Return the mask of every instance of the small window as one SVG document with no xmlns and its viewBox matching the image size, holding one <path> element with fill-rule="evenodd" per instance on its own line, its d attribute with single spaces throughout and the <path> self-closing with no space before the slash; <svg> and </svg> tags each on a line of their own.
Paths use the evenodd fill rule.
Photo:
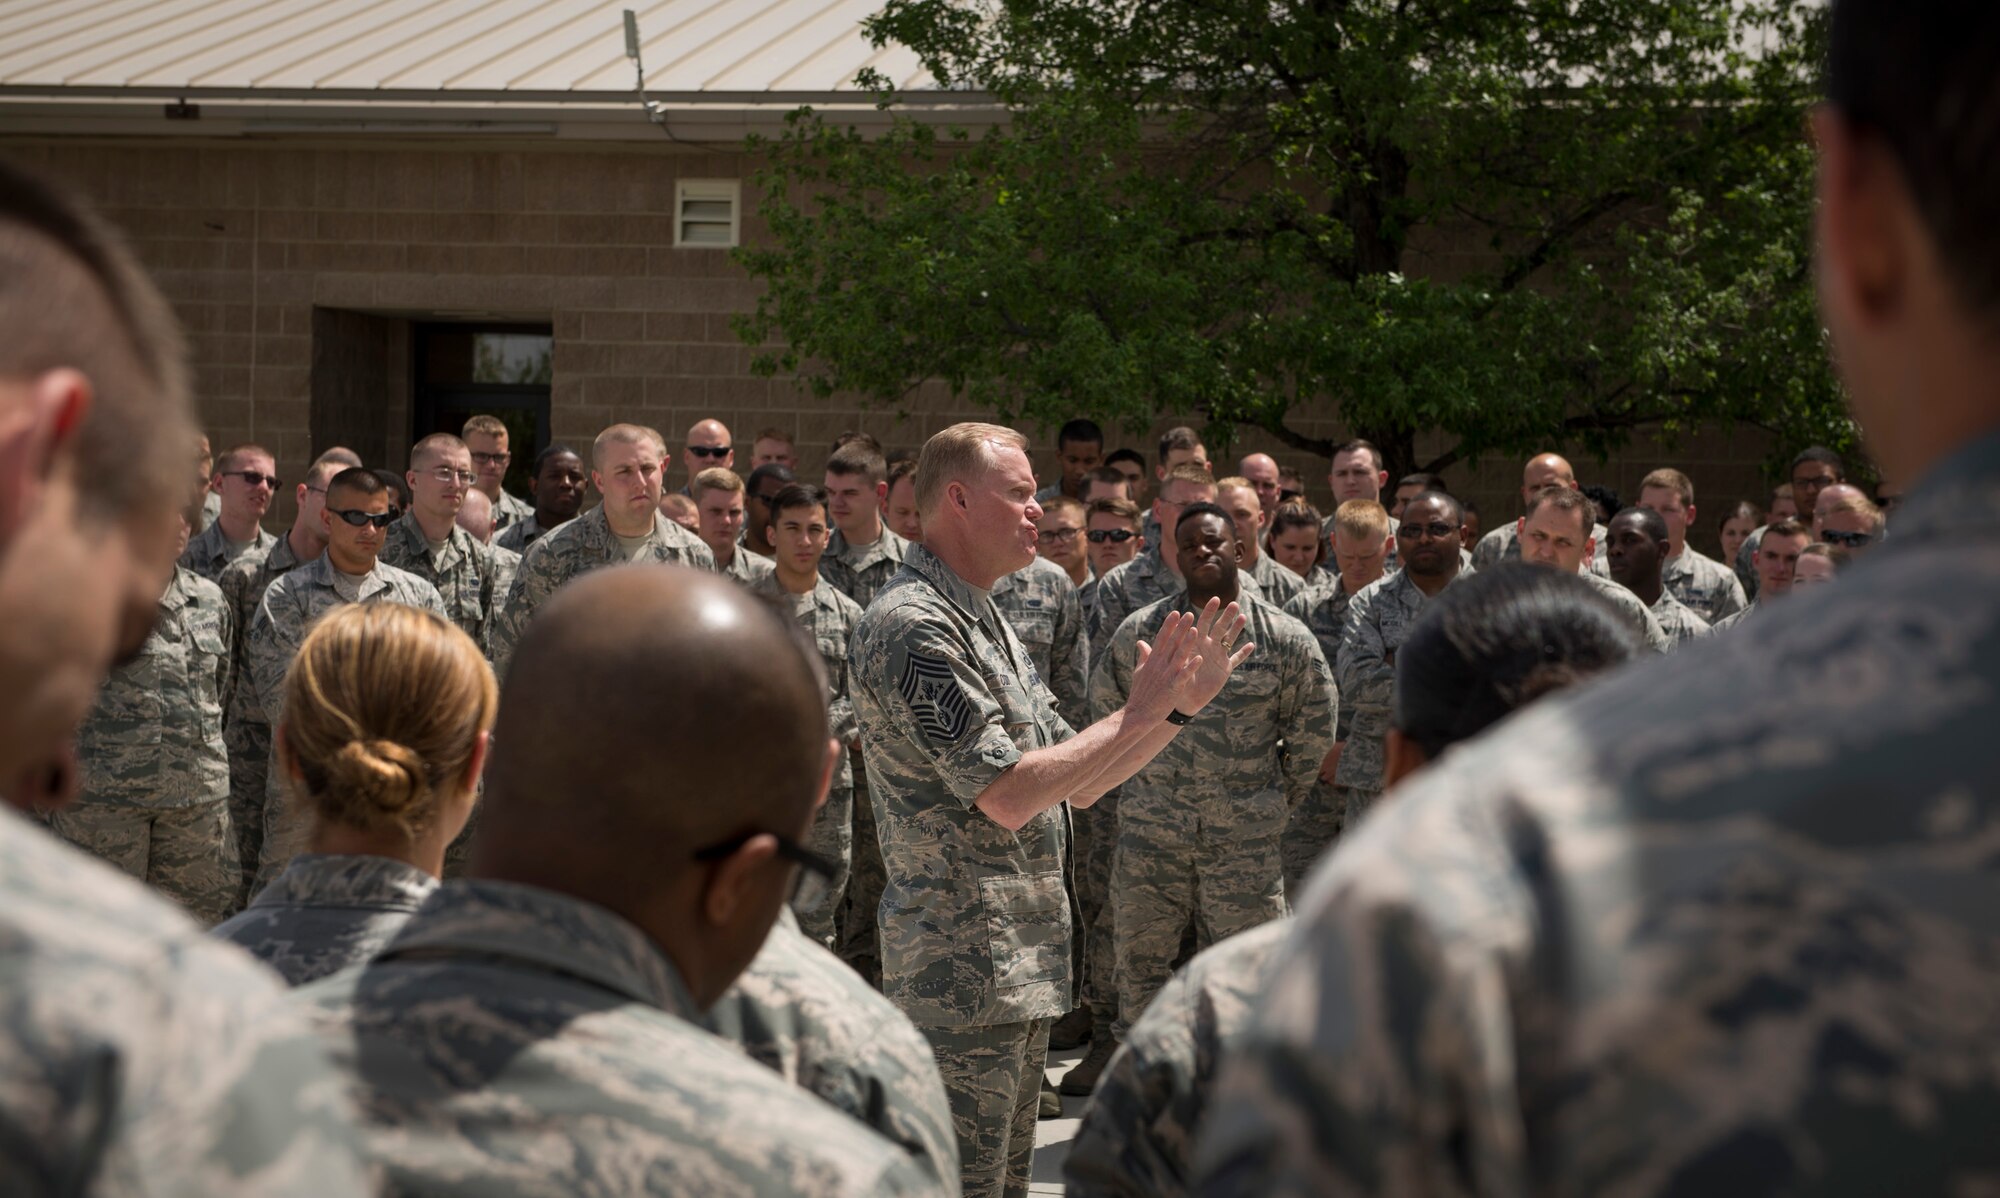
<svg viewBox="0 0 2000 1198">
<path fill-rule="evenodd" d="M 675 246 L 690 248 L 728 248 L 738 244 L 740 180 L 683 180 L 676 185 L 676 207 Z"/>
</svg>

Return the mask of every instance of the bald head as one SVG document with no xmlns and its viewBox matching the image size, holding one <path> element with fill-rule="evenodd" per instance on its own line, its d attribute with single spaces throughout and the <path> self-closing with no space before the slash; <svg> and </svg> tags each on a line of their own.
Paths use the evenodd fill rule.
<svg viewBox="0 0 2000 1198">
<path fill-rule="evenodd" d="M 683 463 L 690 478 L 704 470 L 712 468 L 734 468 L 733 445 L 731 432 L 721 421 L 710 418 L 698 421 L 688 430 L 683 455 Z"/>
<path fill-rule="evenodd" d="M 692 851 L 756 829 L 801 837 L 818 800 L 828 749 L 824 691 L 788 620 L 734 582 L 709 572 L 649 565 L 598 570 L 563 587 L 530 623 L 508 668 L 481 820 L 478 873 L 537 882 L 625 912 L 682 872 L 697 868 Z M 696 759 L 728 761 L 730 769 L 706 772 L 697 786 L 688 767 Z"/>
<path fill-rule="evenodd" d="M 1544 453 L 1531 458 L 1524 467 L 1522 493 L 1524 505 L 1531 503 L 1536 494 L 1551 485 L 1560 485 L 1574 489 L 1577 485 L 1573 469 L 1566 459 L 1556 453 Z"/>
<path fill-rule="evenodd" d="M 491 503 L 484 494 L 475 488 L 467 492 L 454 520 L 458 526 L 468 531 L 474 538 L 482 543 L 490 543 L 493 531 L 493 511 Z"/>
</svg>

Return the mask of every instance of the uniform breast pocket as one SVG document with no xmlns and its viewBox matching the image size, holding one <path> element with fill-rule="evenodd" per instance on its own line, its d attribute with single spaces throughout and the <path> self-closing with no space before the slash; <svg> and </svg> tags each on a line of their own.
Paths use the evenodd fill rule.
<svg viewBox="0 0 2000 1198">
<path fill-rule="evenodd" d="M 1070 971 L 1070 908 L 1060 870 L 1034 874 L 992 876 L 980 880 L 981 896 L 987 919 L 995 987 L 1004 988 L 1065 980 Z"/>
<path fill-rule="evenodd" d="M 1053 647 L 1055 635 L 1055 624 L 1054 613 L 1043 609 L 1027 609 L 1014 614 L 1011 622 L 1017 637 L 1038 661 L 1046 660 Z"/>
</svg>

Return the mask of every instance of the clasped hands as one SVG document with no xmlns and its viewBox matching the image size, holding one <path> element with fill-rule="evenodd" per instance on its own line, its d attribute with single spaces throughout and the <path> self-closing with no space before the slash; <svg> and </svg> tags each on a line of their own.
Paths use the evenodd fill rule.
<svg viewBox="0 0 2000 1198">
<path fill-rule="evenodd" d="M 1240 639 L 1246 622 L 1237 602 L 1223 607 L 1219 599 L 1211 598 L 1198 614 L 1171 612 L 1150 644 L 1143 640 L 1138 643 L 1138 660 L 1130 681 L 1126 710 L 1148 720 L 1163 720 L 1175 709 L 1186 715 L 1195 715 L 1218 694 L 1236 668 L 1254 652 L 1254 642 Z"/>
</svg>

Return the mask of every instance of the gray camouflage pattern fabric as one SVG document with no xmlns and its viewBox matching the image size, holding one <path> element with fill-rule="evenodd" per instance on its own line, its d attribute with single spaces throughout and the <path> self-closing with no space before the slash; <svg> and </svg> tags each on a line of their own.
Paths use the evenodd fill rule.
<svg viewBox="0 0 2000 1198">
<path fill-rule="evenodd" d="M 719 572 L 743 585 L 754 589 L 758 581 L 774 573 L 775 567 L 771 560 L 737 546 L 728 565 L 718 567 Z"/>
<path fill-rule="evenodd" d="M 1035 678 L 1025 650 L 986 592 L 972 586 L 922 546 L 912 546 L 904 568 L 863 615 L 852 640 L 850 680 L 887 878 L 880 911 L 885 993 L 919 1025 L 984 1025 L 1060 1016 L 1070 1005 L 1070 911 L 1063 877 L 1065 832 L 1060 807 L 1039 813 L 1017 832 L 1010 832 L 973 805 L 985 788 L 1029 751 L 1067 740 L 1073 732 L 1056 712 L 1053 694 Z"/>
<path fill-rule="evenodd" d="M 1477 569 L 1489 569 L 1501 562 L 1522 559 L 1516 521 L 1509 520 L 1483 535 L 1471 551 L 1472 566 Z M 1605 578 L 1609 577 L 1608 562 L 1605 555 L 1608 533 L 1604 525 L 1593 522 L 1590 535 L 1594 543 L 1592 555 L 1582 572 Z"/>
<path fill-rule="evenodd" d="M 1337 786 L 1316 780 L 1311 790 L 1292 811 L 1281 845 L 1288 896 L 1296 893 L 1313 865 L 1340 836 L 1347 798 Z M 1315 576 L 1283 610 L 1304 623 L 1317 641 L 1330 670 L 1335 666 L 1354 594 L 1347 591 L 1338 574 L 1315 571 Z M 1354 709 L 1352 702 L 1340 702 L 1337 711 L 1334 741 L 1345 744 L 1350 738 Z"/>
<path fill-rule="evenodd" d="M 552 529 L 541 527 L 531 507 L 527 514 L 497 530 L 493 541 L 494 547 L 505 548 L 524 556 L 527 548 Z"/>
<path fill-rule="evenodd" d="M 1339 826 L 1343 834 L 1352 828 L 1380 794 L 1394 687 L 1394 659 L 1427 598 L 1403 570 L 1398 570 L 1370 584 L 1351 598 L 1334 671 L 1343 705 L 1352 715 L 1348 736 L 1334 775 L 1342 805 Z M 1446 586 L 1468 577 L 1471 572 L 1462 567 Z"/>
<path fill-rule="evenodd" d="M 204 923 L 213 923 L 235 909 L 241 884 L 241 867 L 229 813 L 230 773 L 222 716 L 228 703 L 234 619 L 218 586 L 183 567 L 176 567 L 157 605 L 155 625 L 135 659 L 109 672 L 75 740 L 80 774 L 77 801 L 52 815 L 50 826 L 66 840 L 173 897 Z"/>
<path fill-rule="evenodd" d="M 862 610 L 823 578 L 817 579 L 814 591 L 796 595 L 786 592 L 768 562 L 765 573 L 750 585 L 752 590 L 784 606 L 811 635 L 828 677 L 828 732 L 845 747 L 855 741 L 857 726 L 849 679 L 849 652 L 854 629 Z M 841 753 L 828 793 L 808 832 L 806 847 L 839 864 L 836 876 L 821 886 L 808 887 L 794 897 L 794 909 L 807 937 L 830 948 L 835 942 L 854 855 L 853 835 L 854 781 L 850 753 Z M 739 559 L 752 555 L 738 552 Z"/>
<path fill-rule="evenodd" d="M 1282 609 L 1300 593 L 1305 583 L 1289 569 L 1281 565 L 1267 553 L 1260 552 L 1255 563 L 1246 571 L 1255 582 L 1264 600 Z"/>
<path fill-rule="evenodd" d="M 636 557 L 628 558 L 600 506 L 580 515 L 537 540 L 524 555 L 511 590 L 497 618 L 490 642 L 490 655 L 496 669 L 503 672 L 529 619 L 561 586 L 576 577 L 604 566 L 647 562 L 716 570 L 713 554 L 705 543 L 656 512 L 650 541 Z"/>
<path fill-rule="evenodd" d="M 393 1194 L 564 1195 L 893 1195 L 937 1193 L 905 1153 L 696 1025 L 699 1016 L 673 964 L 634 926 L 603 908 L 538 888 L 491 881 L 459 881 L 441 885 L 374 961 L 300 989 L 359 1096 L 368 1151 L 385 1167 Z"/>
<path fill-rule="evenodd" d="M 225 567 L 242 555 L 252 553 L 267 553 L 278 538 L 259 527 L 252 541 L 240 550 L 228 540 L 219 522 L 213 522 L 192 538 L 178 560 L 178 565 L 211 582 L 216 581 Z"/>
<path fill-rule="evenodd" d="M 1760 580 L 1755 569 L 1755 556 L 1769 525 L 1762 525 L 1751 531 L 1740 545 L 1733 567 L 1746 598 L 1746 602 L 1753 602 L 1757 599 L 1760 586 Z"/>
<path fill-rule="evenodd" d="M 1744 609 L 1712 625 L 1711 630 L 1712 634 L 1719 634 L 1737 627 L 1756 614 L 1766 611 L 1770 605 L 1766 599 L 1757 599 Z"/>
<path fill-rule="evenodd" d="M 275 580 L 301 564 L 288 537 L 279 537 L 265 554 L 245 554 L 225 567 L 217 582 L 234 618 L 235 639 L 232 644 L 231 699 L 225 715 L 224 737 L 229 756 L 230 784 L 230 817 L 237 842 L 243 879 L 238 905 L 246 900 L 260 860 L 267 788 L 267 770 L 272 749 L 271 730 L 247 668 L 247 633 L 265 592 Z"/>
<path fill-rule="evenodd" d="M 959 1192 L 960 1161 L 946 1096 L 930 1044 L 905 1015 L 824 947 L 805 935 L 786 910 L 745 972 L 704 1017 L 704 1025 L 789 1082 L 871 1128 L 906 1152 L 943 1193 Z"/>
<path fill-rule="evenodd" d="M 497 534 L 525 520 L 532 520 L 535 510 L 533 505 L 517 497 L 503 487 L 497 500 L 493 501 L 492 506 L 495 533 Z"/>
<path fill-rule="evenodd" d="M 489 621 L 489 649 L 491 629 L 497 621 L 498 607 L 504 603 L 506 596 L 510 593 L 523 557 L 519 552 L 496 544 L 489 547 L 494 567 L 494 583 L 495 609 L 493 619 Z"/>
<path fill-rule="evenodd" d="M 1173 977 L 1133 1026 L 1101 1076 L 1063 1165 L 1067 1198 L 1180 1198 L 1191 1193 L 1196 1134 L 1205 1114 L 1220 1063 L 1250 1024 L 1267 970 L 1290 927 L 1289 920 L 1268 923 L 1224 940 L 1196 956 Z"/>
<path fill-rule="evenodd" d="M 932 1047 L 946 1093 L 961 1160 L 961 1189 L 966 1198 L 1026 1198 L 1031 1178 L 1038 1108 L 1052 1020 L 1044 1018 L 1014 1023 L 974 1026 L 920 1027 Z"/>
<path fill-rule="evenodd" d="M 300 986 L 370 959 L 384 947 L 439 884 L 437 879 L 409 863 L 372 855 L 334 855 L 305 853 L 293 858 L 276 880 L 261 891 L 246 910 L 213 929 L 212 935 L 238 945 L 277 971 L 290 985 Z"/>
<path fill-rule="evenodd" d="M 1988 435 L 1932 468 L 1898 511 L 1898 533 L 1831 585 L 1785 598 L 1786 618 L 1759 623 L 1757 636 L 1712 638 L 1540 704 L 1417 777 L 1317 874 L 1239 1056 L 1226 1066 L 1198 1152 L 1204 1195 L 1335 1194 L 1387 1189 L 1441 1193 L 1974 1193 L 1999 1177 L 2000 955 L 1990 851 L 2000 784 L 2000 442 Z"/>
<path fill-rule="evenodd" d="M 1699 615 L 1678 600 L 1671 591 L 1663 587 L 1659 600 L 1651 607 L 1651 612 L 1667 637 L 1671 648 L 1678 648 L 1695 639 L 1709 635 L 1711 631 L 1709 624 Z"/>
<path fill-rule="evenodd" d="M 1666 653 L 1672 648 L 1672 643 L 1651 610 L 1628 589 L 1605 576 L 1579 570 L 1578 575 L 1613 605 L 1630 626 L 1655 653 Z"/>
<path fill-rule="evenodd" d="M 1034 664 L 1038 676 L 1056 697 L 1058 714 L 1075 729 L 1088 722 L 1088 686 L 1090 645 L 1077 589 L 1064 569 L 1038 555 L 1027 567 L 996 581 L 991 593 L 994 604 L 1013 629 Z"/>
<path fill-rule="evenodd" d="M 1256 597 L 1243 596 L 1244 635 L 1256 649 L 1232 674 L 1220 693 L 1120 790 L 1117 841 L 1110 887 L 1118 1012 L 1113 1034 L 1121 1036 L 1171 977 L 1186 928 L 1193 924 L 1199 949 L 1287 913 L 1281 840 L 1291 814 L 1316 784 L 1320 763 L 1332 745 L 1339 697 L 1318 643 L 1304 624 Z M 1092 672 L 1092 710 L 1099 719 L 1125 705 L 1141 639 L 1151 643 L 1169 614 L 1194 610 L 1184 591 L 1137 612 L 1120 627 Z"/>
<path fill-rule="evenodd" d="M 820 574 L 864 610 L 898 572 L 913 544 L 883 525 L 878 541 L 866 546 L 853 546 L 837 528 L 831 534 L 819 567 Z"/>
<path fill-rule="evenodd" d="M 282 723 L 285 674 L 310 628 L 323 613 L 346 604 L 334 585 L 335 568 L 324 554 L 274 580 L 259 603 L 245 645 L 245 677 L 256 693 L 268 726 L 274 729 Z M 300 849 L 308 823 L 291 798 L 273 758 L 267 758 L 263 832 L 255 888 L 269 884 Z M 436 588 L 419 577 L 379 561 L 361 585 L 360 603 L 398 602 L 449 618 Z"/>
<path fill-rule="evenodd" d="M 1681 603 L 1710 625 L 1747 607 L 1748 600 L 1741 582 L 1730 568 L 1702 554 L 1691 546 L 1686 546 L 1680 554 L 1667 559 L 1662 566 L 1662 585 Z"/>
<path fill-rule="evenodd" d="M 413 511 L 406 511 L 385 533 L 378 561 L 407 572 L 431 584 L 442 598 L 446 616 L 484 649 L 489 644 L 489 623 L 506 593 L 497 589 L 498 570 L 491 549 L 454 524 L 439 551 L 434 556 Z"/>
<path fill-rule="evenodd" d="M 194 534 L 199 534 L 216 521 L 220 513 L 221 502 L 219 493 L 211 489 L 205 494 L 200 511 L 200 527 L 193 530 Z"/>
<path fill-rule="evenodd" d="M 88 1194 L 113 1198 L 207 1198 L 282 1194 L 369 1195 L 376 1190 L 358 1154 L 352 1107 L 318 1039 L 284 1000 L 276 979 L 234 949 L 210 942 L 187 917 L 127 878 L 54 840 L 0 804 L 0 1191 L 12 1198 Z"/>
<path fill-rule="evenodd" d="M 1091 644 L 1100 646 L 1108 643 L 1125 619 L 1138 610 L 1183 591 L 1185 585 L 1180 576 L 1168 568 L 1156 549 L 1148 549 L 1103 575 L 1099 582 L 1095 609 L 1087 629 Z M 1238 572 L 1239 587 L 1243 594 L 1264 598 L 1263 592 L 1250 575 Z"/>
</svg>

